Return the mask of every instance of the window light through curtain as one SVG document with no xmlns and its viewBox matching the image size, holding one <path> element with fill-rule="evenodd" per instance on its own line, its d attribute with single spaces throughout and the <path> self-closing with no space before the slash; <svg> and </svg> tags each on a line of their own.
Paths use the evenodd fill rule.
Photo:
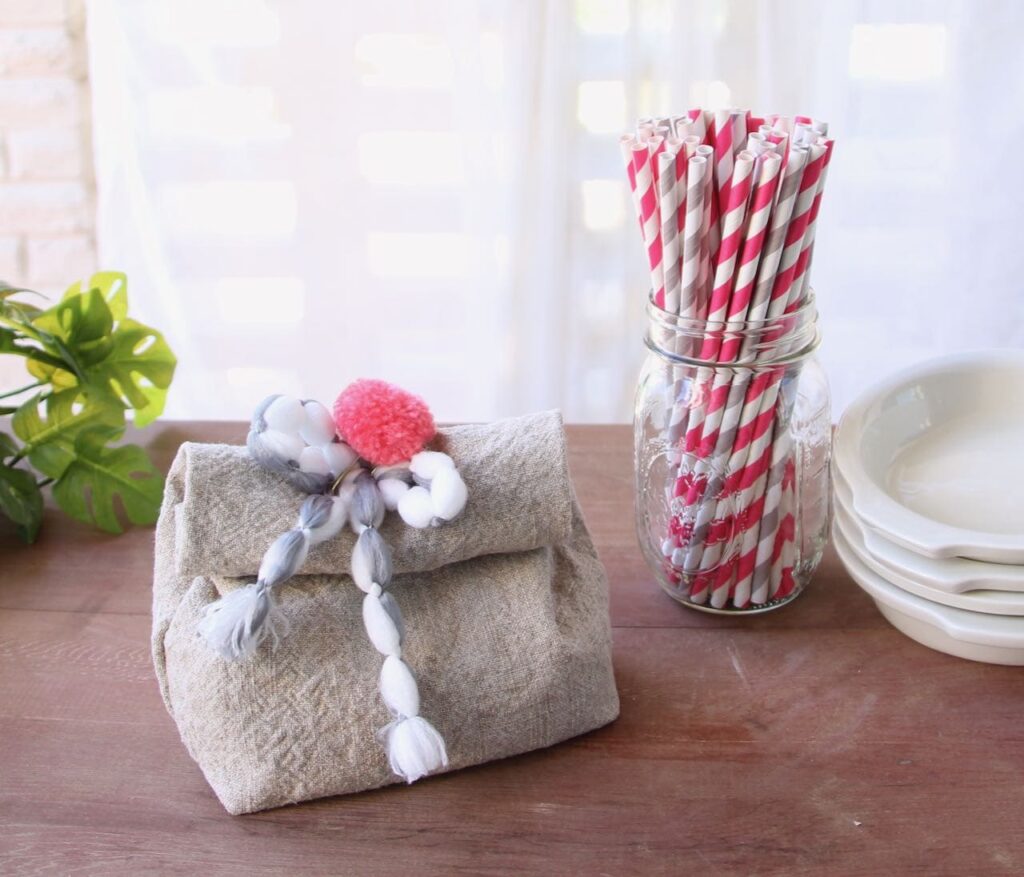
<svg viewBox="0 0 1024 877">
<path fill-rule="evenodd" d="M 960 346 L 1024 345 L 1024 298 L 1015 286 L 1022 270 L 1014 193 L 1021 191 L 1022 171 L 1008 153 L 1020 143 L 1024 6 L 1013 3 L 772 0 L 577 0 L 359 4 L 295 0 L 92 0 L 88 8 L 102 264 L 127 270 L 139 318 L 165 329 L 181 360 L 168 415 L 243 419 L 262 395 L 278 390 L 329 400 L 347 381 L 361 375 L 389 378 L 425 395 L 442 419 L 485 419 L 557 405 L 573 421 L 626 421 L 643 346 L 644 259 L 621 169 L 616 137 L 639 115 L 664 114 L 697 104 L 809 113 L 829 120 L 837 140 L 813 267 L 826 336 L 822 354 L 840 407 L 877 373 Z"/>
</svg>

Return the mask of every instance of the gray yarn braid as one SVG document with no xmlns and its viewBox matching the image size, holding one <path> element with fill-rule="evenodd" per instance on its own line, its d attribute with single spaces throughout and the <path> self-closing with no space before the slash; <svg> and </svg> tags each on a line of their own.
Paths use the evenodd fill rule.
<svg viewBox="0 0 1024 877">
<path fill-rule="evenodd" d="M 288 628 L 287 620 L 279 610 L 274 590 L 297 573 L 306 558 L 311 544 L 322 540 L 333 516 L 338 517 L 335 508 L 338 498 L 326 495 L 308 496 L 301 505 L 296 527 L 280 535 L 270 546 L 262 559 L 256 582 L 234 591 L 208 606 L 198 630 L 210 646 L 226 659 L 235 660 L 248 658 L 268 636 L 276 644 Z"/>
</svg>

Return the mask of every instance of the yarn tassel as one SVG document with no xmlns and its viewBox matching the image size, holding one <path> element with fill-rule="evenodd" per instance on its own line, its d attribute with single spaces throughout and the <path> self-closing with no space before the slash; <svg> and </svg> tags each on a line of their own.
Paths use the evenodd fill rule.
<svg viewBox="0 0 1024 877">
<path fill-rule="evenodd" d="M 275 648 L 281 636 L 287 633 L 288 623 L 272 593 L 271 588 L 259 581 L 231 592 L 208 606 L 198 628 L 200 634 L 211 648 L 227 660 L 238 660 L 250 657 L 268 636 L 272 639 Z"/>
<path fill-rule="evenodd" d="M 382 736 L 392 771 L 409 783 L 449 765 L 444 741 L 438 731 L 426 720 L 419 716 L 398 719 L 383 728 Z"/>
</svg>

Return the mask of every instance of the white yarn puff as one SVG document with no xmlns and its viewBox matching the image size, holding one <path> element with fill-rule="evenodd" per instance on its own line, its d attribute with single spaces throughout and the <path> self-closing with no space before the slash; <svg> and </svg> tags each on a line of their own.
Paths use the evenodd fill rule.
<svg viewBox="0 0 1024 877">
<path fill-rule="evenodd" d="M 371 592 L 366 595 L 363 602 L 363 620 L 367 635 L 375 649 L 382 654 L 399 656 L 401 652 L 401 633 L 398 626 L 378 595 Z"/>
<path fill-rule="evenodd" d="M 380 675 L 380 691 L 382 699 L 389 710 L 398 717 L 411 717 L 419 714 L 420 704 L 417 683 L 409 667 L 398 656 L 388 655 L 383 663 Z"/>
<path fill-rule="evenodd" d="M 468 497 L 468 490 L 458 471 L 454 468 L 446 468 L 439 471 L 430 483 L 430 495 L 434 513 L 437 517 L 447 521 L 453 520 L 464 510 Z"/>
<path fill-rule="evenodd" d="M 431 482 L 443 468 L 454 468 L 454 462 L 450 456 L 444 453 L 435 451 L 420 451 L 410 459 L 409 468 L 414 477 L 421 482 Z"/>
<path fill-rule="evenodd" d="M 449 763 L 444 741 L 438 731 L 427 721 L 419 716 L 398 719 L 381 729 L 381 733 L 391 769 L 394 773 L 410 783 L 442 768 L 447 767 Z"/>
<path fill-rule="evenodd" d="M 281 636 L 286 635 L 289 627 L 287 619 L 281 611 L 270 589 L 259 583 L 254 583 L 230 592 L 208 606 L 198 626 L 198 632 L 212 649 L 227 660 L 238 660 L 250 657 L 267 637 L 271 637 L 275 649 Z"/>
<path fill-rule="evenodd" d="M 415 486 L 406 491 L 400 498 L 397 505 L 398 513 L 406 524 L 417 529 L 423 529 L 430 526 L 435 516 L 430 492 L 424 486 Z"/>
<path fill-rule="evenodd" d="M 386 477 L 380 479 L 377 483 L 387 511 L 396 511 L 402 496 L 409 491 L 410 487 L 405 481 L 395 478 Z"/>
</svg>

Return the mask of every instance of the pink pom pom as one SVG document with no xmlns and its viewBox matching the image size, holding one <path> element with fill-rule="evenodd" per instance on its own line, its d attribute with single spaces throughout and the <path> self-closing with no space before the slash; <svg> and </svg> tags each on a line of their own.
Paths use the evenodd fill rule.
<svg viewBox="0 0 1024 877">
<path fill-rule="evenodd" d="M 433 417 L 425 402 L 419 397 L 385 381 L 361 378 L 345 388 L 334 403 L 333 416 L 340 435 L 359 455 L 374 465 L 388 465 L 407 460 L 422 449 L 435 434 L 436 429 Z"/>
</svg>

